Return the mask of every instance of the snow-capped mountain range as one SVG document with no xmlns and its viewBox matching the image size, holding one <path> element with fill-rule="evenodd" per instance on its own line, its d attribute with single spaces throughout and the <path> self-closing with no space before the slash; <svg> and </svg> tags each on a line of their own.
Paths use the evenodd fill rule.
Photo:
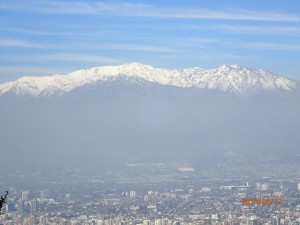
<svg viewBox="0 0 300 225">
<path fill-rule="evenodd" d="M 237 94 L 242 94 L 255 91 L 276 91 L 280 90 L 291 91 L 296 87 L 296 82 L 275 74 L 266 70 L 245 68 L 238 65 L 223 65 L 215 69 L 202 69 L 197 67 L 182 69 L 171 69 L 155 68 L 149 65 L 134 62 L 120 65 L 121 66 L 110 66 L 96 67 L 75 71 L 65 75 L 57 75 L 37 77 L 23 77 L 15 81 L 0 84 L 0 96 L 11 93 L 20 96 L 24 95 L 39 96 L 47 96 L 64 94 L 84 85 L 93 85 L 101 82 L 112 81 L 119 77 L 132 80 L 136 78 L 162 85 L 168 85 L 186 88 L 190 87 L 201 88 L 214 89 Z"/>
</svg>

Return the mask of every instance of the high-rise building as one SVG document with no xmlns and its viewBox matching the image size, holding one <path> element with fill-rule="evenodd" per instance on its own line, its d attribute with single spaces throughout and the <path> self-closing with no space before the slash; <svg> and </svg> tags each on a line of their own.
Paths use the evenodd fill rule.
<svg viewBox="0 0 300 225">
<path fill-rule="evenodd" d="M 21 199 L 24 201 L 28 201 L 29 197 L 29 191 L 23 191 L 22 194 Z"/>
<path fill-rule="evenodd" d="M 143 225 L 150 225 L 150 220 L 144 220 L 143 223 Z"/>
<path fill-rule="evenodd" d="M 243 185 L 247 187 L 251 185 L 250 184 L 249 182 L 244 182 Z"/>
<path fill-rule="evenodd" d="M 149 199 L 149 196 L 147 195 L 144 196 L 144 200 L 146 203 Z"/>
<path fill-rule="evenodd" d="M 22 200 L 18 200 L 17 203 L 17 211 L 18 215 L 23 215 L 24 209 L 24 205 Z"/>
<path fill-rule="evenodd" d="M 35 199 L 33 199 L 30 203 L 31 209 L 31 213 L 33 216 L 36 212 L 37 207 L 37 203 Z"/>
<path fill-rule="evenodd" d="M 300 192 L 300 183 L 298 183 L 298 189 Z"/>
<path fill-rule="evenodd" d="M 45 225 L 46 223 L 46 218 L 42 216 L 40 216 L 39 219 L 39 225 Z"/>
<path fill-rule="evenodd" d="M 134 191 L 130 191 L 130 198 L 135 198 L 136 196 L 136 192 Z"/>
<path fill-rule="evenodd" d="M 272 220 L 272 225 L 280 225 L 280 218 L 276 217 L 273 217 Z"/>
<path fill-rule="evenodd" d="M 67 193 L 66 195 L 66 199 L 68 199 L 68 201 L 71 197 L 71 194 Z"/>
<path fill-rule="evenodd" d="M 16 209 L 15 208 L 14 204 L 13 204 L 9 202 L 6 204 L 6 212 L 12 212 Z"/>
<path fill-rule="evenodd" d="M 261 190 L 266 191 L 269 189 L 269 185 L 267 183 L 263 183 L 261 186 Z"/>
<path fill-rule="evenodd" d="M 261 183 L 256 183 L 256 188 L 259 190 L 261 187 Z"/>
<path fill-rule="evenodd" d="M 208 187 L 202 187 L 201 191 L 204 192 L 210 192 L 212 190 Z"/>
<path fill-rule="evenodd" d="M 29 222 L 29 218 L 24 218 L 23 223 L 23 225 L 30 225 Z"/>
<path fill-rule="evenodd" d="M 162 225 L 168 225 L 169 224 L 169 220 L 167 219 L 162 219 Z"/>
<path fill-rule="evenodd" d="M 103 225 L 104 221 L 100 219 L 99 221 L 98 219 L 96 224 L 99 225 Z"/>
<path fill-rule="evenodd" d="M 35 224 L 35 220 L 34 216 L 30 216 L 28 219 L 28 224 L 30 225 L 34 225 Z"/>
<path fill-rule="evenodd" d="M 154 221 L 154 225 L 162 225 L 162 220 L 161 219 L 157 219 Z"/>
<path fill-rule="evenodd" d="M 41 199 L 45 199 L 49 198 L 50 195 L 48 190 L 41 190 Z"/>
<path fill-rule="evenodd" d="M 59 223 L 59 225 L 65 225 L 66 224 L 66 220 L 65 219 L 61 219 Z"/>
<path fill-rule="evenodd" d="M 258 225 L 258 221 L 256 217 L 257 216 L 253 216 L 251 217 L 247 220 L 247 224 L 250 225 Z"/>
</svg>

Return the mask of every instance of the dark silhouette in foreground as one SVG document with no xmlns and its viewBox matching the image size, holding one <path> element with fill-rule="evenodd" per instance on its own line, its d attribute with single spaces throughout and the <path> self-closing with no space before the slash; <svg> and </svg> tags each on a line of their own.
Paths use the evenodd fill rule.
<svg viewBox="0 0 300 225">
<path fill-rule="evenodd" d="M 7 190 L 4 196 L 1 195 L 0 206 L 0 215 L 2 214 L 1 211 L 4 203 L 5 204 L 6 203 L 6 199 L 8 194 L 8 192 Z"/>
</svg>

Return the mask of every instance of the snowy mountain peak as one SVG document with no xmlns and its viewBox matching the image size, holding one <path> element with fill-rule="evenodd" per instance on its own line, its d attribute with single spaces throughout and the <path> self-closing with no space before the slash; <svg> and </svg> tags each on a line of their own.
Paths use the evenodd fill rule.
<svg viewBox="0 0 300 225">
<path fill-rule="evenodd" d="M 132 62 L 130 63 L 126 63 L 121 65 L 120 67 L 126 68 L 129 69 L 135 69 L 150 68 L 154 68 L 150 65 L 143 64 L 139 62 Z"/>
<path fill-rule="evenodd" d="M 35 96 L 46 95 L 46 96 L 63 94 L 83 85 L 91 85 L 100 82 L 112 82 L 115 78 L 120 76 L 141 78 L 147 81 L 164 85 L 171 85 L 184 88 L 191 87 L 200 88 L 215 89 L 227 92 L 232 92 L 238 94 L 244 94 L 250 92 L 265 90 L 266 91 L 272 91 L 285 90 L 289 91 L 295 88 L 296 82 L 264 70 L 244 68 L 238 65 L 230 65 L 226 64 L 214 69 L 202 69 L 198 67 L 182 69 L 171 69 L 155 68 L 150 65 L 145 65 L 138 62 L 133 62 L 115 66 L 110 66 L 96 67 L 75 71 L 65 75 L 56 75 L 40 77 L 23 77 L 15 81 L 0 84 L 0 95 L 11 93 L 18 95 L 31 95 Z"/>
<path fill-rule="evenodd" d="M 239 69 L 244 68 L 237 64 L 229 65 L 231 64 L 225 64 L 221 66 L 217 69 L 224 70 L 233 70 L 231 69 L 235 70 L 233 69 Z"/>
</svg>

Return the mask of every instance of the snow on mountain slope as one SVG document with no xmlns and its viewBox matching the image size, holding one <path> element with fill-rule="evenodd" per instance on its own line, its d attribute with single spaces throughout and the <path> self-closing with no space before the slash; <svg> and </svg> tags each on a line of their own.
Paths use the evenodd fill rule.
<svg viewBox="0 0 300 225">
<path fill-rule="evenodd" d="M 120 76 L 131 77 L 137 77 L 142 78 L 148 81 L 164 85 L 171 85 L 184 88 L 189 87 L 215 89 L 227 92 L 232 92 L 238 94 L 262 90 L 272 91 L 281 90 L 291 90 L 295 88 L 296 82 L 264 70 L 243 68 L 237 65 L 224 65 L 214 69 L 202 69 L 197 67 L 184 69 L 173 70 L 157 68 L 139 63 L 129 63 L 118 66 L 111 66 L 95 67 L 88 69 L 84 69 L 72 72 L 66 75 L 56 75 L 40 77 L 23 77 L 15 81 L 0 84 L 0 95 L 11 93 L 18 95 L 46 96 L 63 94 L 83 85 L 94 84 L 103 81 L 113 80 Z"/>
</svg>

